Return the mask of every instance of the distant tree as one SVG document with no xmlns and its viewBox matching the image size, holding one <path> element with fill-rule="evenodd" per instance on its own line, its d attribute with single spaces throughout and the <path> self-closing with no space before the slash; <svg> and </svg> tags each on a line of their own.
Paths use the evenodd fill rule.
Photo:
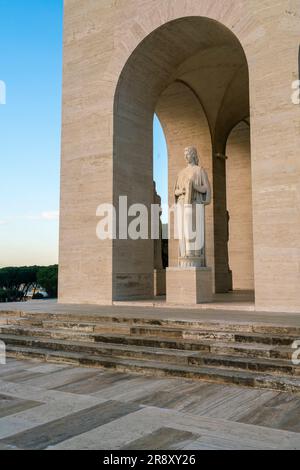
<svg viewBox="0 0 300 470">
<path fill-rule="evenodd" d="M 37 282 L 40 287 L 44 288 L 50 298 L 55 298 L 57 297 L 58 289 L 58 265 L 54 265 L 52 266 L 45 267 L 41 267 L 38 269 L 37 278 Z"/>
<path fill-rule="evenodd" d="M 29 290 L 35 287 L 37 282 L 37 273 L 39 268 L 36 265 L 31 267 L 9 267 L 0 269 L 0 289 L 6 292 L 7 296 L 10 300 L 23 300 L 27 295 Z"/>
<path fill-rule="evenodd" d="M 21 268 L 20 275 L 22 283 L 21 284 L 21 290 L 23 293 L 23 295 L 25 298 L 30 290 L 35 288 L 37 283 L 37 276 L 39 268 L 38 266 L 33 266 L 31 267 L 25 267 Z"/>
<path fill-rule="evenodd" d="M 0 303 L 6 302 L 21 301 L 23 297 L 23 295 L 20 291 L 13 289 L 6 289 L 0 288 Z"/>
<path fill-rule="evenodd" d="M 27 296 L 29 291 L 33 290 L 35 297 L 38 286 L 44 289 L 50 298 L 56 298 L 58 290 L 58 265 L 52 265 L 54 266 L 42 267 L 37 266 L 25 267 L 9 267 L 0 269 L 0 302 L 23 301 Z"/>
</svg>

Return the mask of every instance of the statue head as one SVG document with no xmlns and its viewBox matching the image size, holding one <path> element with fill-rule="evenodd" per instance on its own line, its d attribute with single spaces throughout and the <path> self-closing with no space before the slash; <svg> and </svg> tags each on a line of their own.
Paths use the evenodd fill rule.
<svg viewBox="0 0 300 470">
<path fill-rule="evenodd" d="M 194 165 L 198 165 L 199 163 L 198 153 L 196 148 L 191 146 L 192 147 L 189 147 L 185 148 L 185 153 L 184 151 L 185 158 L 188 164 Z"/>
</svg>

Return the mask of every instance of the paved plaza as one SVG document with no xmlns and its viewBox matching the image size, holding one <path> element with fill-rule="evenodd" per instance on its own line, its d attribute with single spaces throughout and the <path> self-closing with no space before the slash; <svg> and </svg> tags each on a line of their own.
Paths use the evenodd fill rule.
<svg viewBox="0 0 300 470">
<path fill-rule="evenodd" d="M 7 364 L 0 366 L 0 449 L 77 449 L 112 450 L 123 449 L 132 450 L 145 449 L 149 450 L 254 449 L 300 449 L 300 396 L 283 393 L 171 378 L 155 378 L 118 373 L 99 369 L 80 368 L 62 364 L 53 364 L 34 361 L 20 361 L 9 359 Z"/>
</svg>

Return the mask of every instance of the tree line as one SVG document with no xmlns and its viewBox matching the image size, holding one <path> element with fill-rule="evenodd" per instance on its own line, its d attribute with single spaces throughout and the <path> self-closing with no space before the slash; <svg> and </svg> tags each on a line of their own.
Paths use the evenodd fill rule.
<svg viewBox="0 0 300 470">
<path fill-rule="evenodd" d="M 22 301 L 26 299 L 30 291 L 37 292 L 36 297 L 38 297 L 38 289 L 40 288 L 46 291 L 49 298 L 57 298 L 58 282 L 58 265 L 44 267 L 38 266 L 12 267 L 8 267 L 0 269 L 0 302 Z"/>
</svg>

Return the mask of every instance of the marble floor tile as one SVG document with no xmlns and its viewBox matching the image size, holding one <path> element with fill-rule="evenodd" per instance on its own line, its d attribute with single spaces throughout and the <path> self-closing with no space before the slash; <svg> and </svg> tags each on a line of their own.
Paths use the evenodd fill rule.
<svg viewBox="0 0 300 470">
<path fill-rule="evenodd" d="M 50 448 L 54 450 L 74 450 L 78 449 L 87 450 L 118 450 L 134 441 L 139 439 L 153 432 L 162 427 L 162 423 L 155 413 L 150 417 L 147 409 L 142 408 L 138 411 L 136 411 L 119 418 L 117 420 L 105 424 L 80 435 L 64 441 Z"/>
<path fill-rule="evenodd" d="M 140 377 L 130 381 L 122 382 L 119 384 L 117 383 L 108 389 L 93 394 L 93 396 L 103 397 L 110 398 L 119 401 L 130 402 L 134 402 L 143 404 L 142 397 L 149 394 L 154 391 L 162 391 L 171 384 L 174 383 L 174 379 L 161 379 L 145 377 Z"/>
<path fill-rule="evenodd" d="M 8 363 L 5 370 L 0 368 L 0 449 L 101 449 L 105 450 L 126 449 L 165 449 L 169 450 L 234 449 L 300 449 L 300 395 L 244 388 L 232 385 L 216 384 L 177 378 L 162 378 L 120 373 L 103 369 L 91 369 L 72 366 L 13 360 Z"/>
<path fill-rule="evenodd" d="M 240 422 L 280 429 L 288 430 L 300 433 L 300 396 L 292 396 L 288 394 L 277 394 L 276 396 L 255 407 L 250 408 L 244 415 L 239 417 L 238 420 Z"/>
<path fill-rule="evenodd" d="M 282 449 L 291 450 L 300 449 L 300 434 L 288 431 L 273 429 L 261 426 L 250 425 L 231 421 L 201 416 L 194 416 L 190 414 L 172 411 L 167 411 L 170 415 L 169 425 L 175 428 L 188 431 L 203 436 L 211 442 L 212 439 L 226 441 L 229 449 L 231 444 L 237 446 L 242 449 L 246 444 L 251 447 L 258 449 Z"/>
<path fill-rule="evenodd" d="M 37 426 L 43 425 L 48 423 L 54 420 L 67 417 L 77 412 L 87 409 L 91 408 L 91 406 L 98 406 L 99 404 L 106 403 L 107 401 L 85 397 L 85 399 L 73 401 L 69 399 L 67 401 L 66 399 L 50 403 L 44 404 L 40 404 L 39 408 L 34 410 L 32 408 L 24 409 L 14 415 L 25 422 L 29 422 Z M 9 420 L 9 415 L 6 420 L 6 424 Z M 1 425 L 1 419 L 0 421 L 0 427 Z"/>
<path fill-rule="evenodd" d="M 38 388 L 25 384 L 18 384 L 6 382 L 0 380 L 0 390 L 3 394 L 15 397 L 22 399 L 31 400 L 37 401 L 45 403 L 53 403 L 62 401 L 68 401 L 74 403 L 82 403 L 90 402 L 99 403 L 107 400 L 100 397 L 89 395 L 70 394 L 70 393 Z"/>
<path fill-rule="evenodd" d="M 110 401 L 69 415 L 66 417 L 55 420 L 48 423 L 8 437 L 0 441 L 1 443 L 22 449 L 45 449 L 49 446 L 51 446 L 77 435 L 79 435 L 90 430 L 112 421 L 119 417 L 136 411 L 138 407 L 132 404 L 126 404 Z"/>
<path fill-rule="evenodd" d="M 70 368 L 69 367 L 68 365 L 54 364 L 46 363 L 42 363 L 44 364 L 38 364 L 40 365 L 35 364 L 30 367 L 31 372 L 36 372 L 40 373 L 45 374 L 51 373 L 59 371 L 66 369 Z"/>
<path fill-rule="evenodd" d="M 23 370 L 21 371 L 13 372 L 5 376 L 5 381 L 10 382 L 21 383 L 30 381 L 32 379 L 38 378 L 44 375 L 39 372 L 33 372 L 29 370 Z"/>
<path fill-rule="evenodd" d="M 81 394 L 94 394 L 99 391 L 101 392 L 112 387 L 116 384 L 120 387 L 125 387 L 126 383 L 137 380 L 135 375 L 130 376 L 127 374 L 120 374 L 113 372 L 107 372 L 105 373 L 94 370 L 92 374 L 87 377 L 82 377 L 79 379 L 70 383 L 65 384 L 61 386 L 53 388 L 58 391 L 62 391 L 70 393 Z"/>
<path fill-rule="evenodd" d="M 190 445 L 197 439 L 198 435 L 192 433 L 187 431 L 183 431 L 176 429 L 170 428 L 164 427 L 166 428 L 160 428 L 156 431 L 130 443 L 130 444 L 122 448 L 122 450 L 147 450 L 151 449 L 160 450 L 181 449 L 188 445 Z"/>
<path fill-rule="evenodd" d="M 64 369 L 44 374 L 45 373 L 39 373 L 39 376 L 30 379 L 26 381 L 27 384 L 38 388 L 49 389 L 54 389 L 69 384 L 74 383 L 80 380 L 86 379 L 90 377 L 94 377 L 95 373 L 94 369 L 83 368 L 77 367 L 71 367 L 69 368 L 64 368 Z"/>
<path fill-rule="evenodd" d="M 0 394 L 0 418 L 1 418 L 21 412 L 25 410 L 40 406 L 44 403 L 41 402 L 32 401 L 28 400 L 25 400 L 18 398 Z"/>
</svg>

